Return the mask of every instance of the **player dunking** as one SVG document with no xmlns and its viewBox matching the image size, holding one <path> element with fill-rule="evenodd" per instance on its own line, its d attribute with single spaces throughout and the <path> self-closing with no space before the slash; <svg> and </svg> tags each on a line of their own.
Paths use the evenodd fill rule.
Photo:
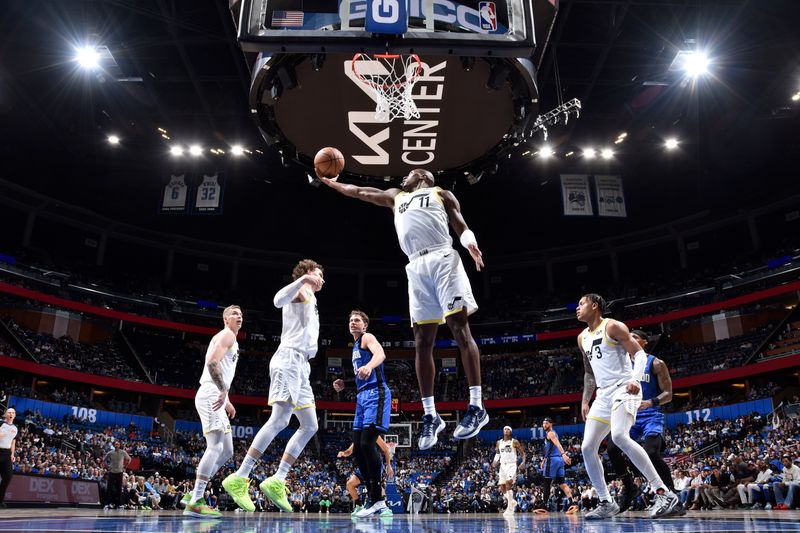
<svg viewBox="0 0 800 533">
<path fill-rule="evenodd" d="M 221 485 L 242 509 L 252 512 L 256 509 L 249 495 L 249 475 L 266 449 L 278 433 L 287 427 L 292 415 L 297 417 L 300 425 L 288 442 L 276 473 L 262 482 L 259 487 L 275 505 L 285 512 L 293 512 L 286 495 L 285 479 L 290 469 L 318 428 L 314 397 L 309 380 L 310 372 L 309 360 L 316 355 L 319 332 L 319 318 L 315 293 L 322 289 L 324 283 L 322 267 L 313 260 L 306 259 L 299 262 L 293 269 L 292 276 L 295 281 L 279 290 L 274 297 L 274 305 L 282 310 L 282 325 L 281 342 L 270 362 L 270 374 L 269 403 L 272 407 L 271 416 L 255 437 L 239 469 L 224 479 Z"/>
<path fill-rule="evenodd" d="M 570 487 L 566 484 L 565 477 L 565 465 L 571 465 L 571 459 L 564 450 L 556 433 L 553 428 L 552 418 L 546 417 L 543 421 L 543 429 L 545 433 L 544 450 L 544 454 L 542 462 L 542 468 L 544 479 L 544 486 L 543 493 L 545 504 L 549 498 L 552 483 L 554 480 L 564 493 L 570 504 L 568 508 L 565 507 L 567 515 L 575 513 L 578 509 L 574 502 Z"/>
<path fill-rule="evenodd" d="M 185 506 L 184 515 L 206 518 L 221 518 L 221 512 L 206 505 L 204 497 L 207 484 L 220 468 L 234 454 L 230 418 L 235 417 L 236 410 L 227 397 L 234 376 L 239 354 L 238 344 L 236 338 L 243 322 L 243 315 L 239 306 L 231 305 L 222 312 L 225 328 L 214 336 L 209 344 L 206 355 L 206 362 L 200 380 L 200 387 L 195 398 L 195 405 L 201 421 L 203 433 L 207 443 L 207 447 L 197 467 L 196 478 L 192 493 L 183 500 Z"/>
<path fill-rule="evenodd" d="M 416 353 L 416 370 L 424 409 L 423 424 L 418 443 L 420 449 L 429 449 L 437 443 L 439 434 L 446 426 L 435 410 L 434 396 L 435 366 L 433 356 L 433 348 L 439 324 L 446 322 L 459 348 L 469 387 L 469 406 L 453 435 L 456 439 L 472 438 L 490 419 L 482 404 L 481 387 L 480 354 L 469 329 L 468 316 L 478 308 L 459 255 L 453 248 L 448 226 L 448 222 L 459 236 L 462 246 L 468 250 L 479 271 L 485 265 L 474 234 L 466 225 L 457 200 L 452 193 L 434 186 L 434 177 L 428 170 L 414 169 L 402 180 L 401 189 L 393 188 L 385 190 L 339 183 L 334 179 L 320 177 L 323 182 L 343 195 L 392 209 L 394 213 L 394 222 L 401 248 L 409 260 L 406 270 L 408 281 L 410 315 L 414 330 Z"/>
<path fill-rule="evenodd" d="M 497 441 L 496 446 L 496 453 L 492 465 L 493 467 L 499 464 L 498 485 L 502 487 L 505 496 L 507 500 L 507 507 L 503 514 L 512 516 L 517 505 L 513 492 L 513 488 L 516 481 L 517 469 L 517 451 L 521 454 L 522 461 L 518 468 L 524 469 L 526 455 L 524 449 L 516 439 L 512 438 L 512 428 L 506 425 L 503 429 L 503 438 Z"/>
<path fill-rule="evenodd" d="M 631 336 L 627 326 L 621 322 L 602 317 L 606 302 L 598 294 L 586 294 L 581 298 L 576 311 L 577 319 L 587 324 L 587 328 L 578 335 L 577 342 L 583 355 L 585 368 L 582 407 L 582 416 L 586 422 L 582 450 L 587 472 L 592 483 L 597 492 L 600 503 L 596 509 L 587 514 L 586 519 L 602 519 L 609 518 L 619 513 L 619 506 L 611 499 L 605 480 L 603 467 L 598 454 L 601 442 L 610 432 L 614 441 L 646 478 L 656 492 L 656 502 L 650 514 L 650 518 L 659 518 L 672 514 L 679 500 L 677 496 L 666 487 L 643 448 L 630 437 L 630 430 L 636 419 L 636 414 L 642 399 L 640 381 L 647 359 L 646 354 Z M 589 402 L 596 388 L 597 395 L 590 409 Z M 632 369 L 629 354 L 633 354 L 634 362 Z"/>
<path fill-rule="evenodd" d="M 659 475 L 669 489 L 674 492 L 673 480 L 670 469 L 662 457 L 666 444 L 664 437 L 664 415 L 660 406 L 670 402 L 672 398 L 672 383 L 669 371 L 664 361 L 649 353 L 641 381 L 643 399 L 630 434 L 631 438 L 641 442 Z M 635 483 L 627 461 L 619 447 L 609 438 L 608 445 L 608 453 L 616 472 L 621 473 L 620 478 L 622 480 L 624 489 L 618 503 L 621 512 L 626 512 L 641 490 Z M 641 330 L 631 330 L 631 336 L 645 351 L 649 343 L 648 334 Z M 679 502 L 675 509 L 675 514 L 685 514 L 685 508 Z"/>
<path fill-rule="evenodd" d="M 382 469 L 381 460 L 376 447 L 376 441 L 387 432 L 390 423 L 391 393 L 385 379 L 383 363 L 386 358 L 383 348 L 374 335 L 367 333 L 370 318 L 361 310 L 352 310 L 349 319 L 349 330 L 354 340 L 352 355 L 352 361 L 357 390 L 356 409 L 353 425 L 353 446 L 356 462 L 363 477 L 368 490 L 368 501 L 364 508 L 355 513 L 355 517 L 362 518 L 378 513 L 392 515 L 391 510 L 387 507 L 382 494 Z M 340 379 L 334 382 L 334 388 L 338 392 L 344 389 L 344 381 Z"/>
</svg>

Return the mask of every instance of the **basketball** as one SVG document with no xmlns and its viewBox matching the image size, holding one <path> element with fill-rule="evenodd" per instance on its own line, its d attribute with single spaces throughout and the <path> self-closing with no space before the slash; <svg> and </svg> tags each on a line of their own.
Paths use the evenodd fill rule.
<svg viewBox="0 0 800 533">
<path fill-rule="evenodd" d="M 325 177 L 332 178 L 338 176 L 342 171 L 345 163 L 343 154 L 337 148 L 331 147 L 325 147 L 318 151 L 314 158 L 314 166 L 318 174 Z"/>
</svg>

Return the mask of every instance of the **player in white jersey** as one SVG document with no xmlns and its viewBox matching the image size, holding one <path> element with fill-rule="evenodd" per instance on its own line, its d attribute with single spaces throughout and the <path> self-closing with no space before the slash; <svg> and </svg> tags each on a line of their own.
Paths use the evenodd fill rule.
<svg viewBox="0 0 800 533">
<path fill-rule="evenodd" d="M 517 451 L 521 455 L 522 459 L 519 469 L 524 469 L 525 465 L 526 455 L 524 449 L 518 441 L 512 437 L 512 428 L 506 425 L 503 429 L 503 438 L 497 441 L 496 446 L 496 453 L 492 464 L 493 468 L 499 464 L 499 476 L 498 485 L 503 488 L 503 492 L 507 500 L 507 507 L 504 514 L 509 515 L 513 514 L 517 504 L 514 496 L 513 489 L 516 480 L 517 470 Z"/>
<path fill-rule="evenodd" d="M 610 432 L 615 443 L 647 479 L 650 485 L 656 492 L 656 502 L 650 514 L 650 518 L 659 518 L 670 515 L 675 511 L 679 499 L 662 481 L 644 449 L 630 437 L 630 430 L 636 419 L 636 414 L 642 400 L 640 381 L 646 364 L 647 355 L 633 338 L 625 324 L 602 316 L 605 306 L 604 298 L 596 294 L 586 294 L 581 298 L 576 311 L 577 319 L 588 326 L 578 335 L 577 342 L 583 356 L 585 369 L 582 405 L 582 416 L 586 423 L 582 451 L 588 475 L 597 492 L 600 503 L 596 509 L 586 515 L 586 519 L 606 519 L 619 513 L 619 507 L 610 496 L 605 480 L 602 463 L 598 455 L 600 444 Z M 598 393 L 590 409 L 589 402 L 596 388 Z M 629 354 L 634 354 L 634 364 L 632 369 Z"/>
<path fill-rule="evenodd" d="M 322 266 L 312 260 L 306 259 L 299 262 L 293 270 L 292 276 L 295 281 L 278 291 L 274 298 L 275 307 L 282 309 L 282 325 L 281 342 L 270 362 L 270 384 L 268 401 L 272 408 L 271 416 L 255 437 L 239 469 L 224 479 L 222 486 L 242 509 L 252 512 L 256 509 L 249 495 L 249 474 L 277 434 L 288 426 L 292 414 L 299 420 L 299 426 L 288 442 L 276 473 L 262 482 L 258 487 L 283 511 L 292 513 L 292 508 L 286 496 L 286 475 L 318 428 L 318 424 L 313 392 L 310 383 L 310 359 L 316 356 L 319 330 L 319 318 L 315 293 L 321 290 L 324 283 Z"/>
<path fill-rule="evenodd" d="M 205 364 L 200 380 L 200 387 L 195 398 L 195 405 L 200 418 L 207 446 L 197 468 L 195 485 L 191 495 L 185 496 L 182 502 L 186 507 L 184 511 L 185 515 L 207 518 L 221 518 L 221 513 L 205 504 L 204 495 L 207 484 L 220 468 L 233 454 L 233 442 L 229 418 L 235 417 L 236 410 L 227 397 L 234 376 L 239 354 L 238 344 L 236 338 L 243 322 L 243 315 L 239 306 L 231 305 L 222 312 L 225 328 L 214 336 L 209 344 L 205 358 Z"/>
<path fill-rule="evenodd" d="M 482 404 L 481 389 L 480 353 L 470 331 L 467 317 L 478 309 L 459 254 L 453 249 L 449 226 L 459 235 L 462 246 L 469 251 L 479 272 L 484 265 L 482 255 L 473 232 L 469 230 L 461 212 L 459 203 L 452 193 L 434 186 L 434 177 L 428 170 L 414 169 L 403 179 L 401 187 L 384 190 L 339 183 L 335 179 L 320 177 L 323 182 L 343 195 L 392 209 L 394 213 L 394 222 L 401 248 L 409 260 L 406 270 L 408 285 L 410 314 L 415 336 L 417 376 L 424 409 L 423 424 L 418 443 L 420 449 L 428 449 L 435 445 L 446 424 L 436 412 L 434 397 L 435 368 L 433 351 L 438 325 L 447 323 L 459 348 L 469 387 L 469 406 L 453 435 L 457 439 L 472 438 L 490 420 Z"/>
</svg>

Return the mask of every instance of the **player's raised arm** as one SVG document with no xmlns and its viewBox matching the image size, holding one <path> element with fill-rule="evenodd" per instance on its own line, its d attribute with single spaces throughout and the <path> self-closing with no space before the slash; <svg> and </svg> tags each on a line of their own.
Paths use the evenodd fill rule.
<svg viewBox="0 0 800 533">
<path fill-rule="evenodd" d="M 369 187 L 361 187 L 350 184 L 339 183 L 336 178 L 332 178 L 320 177 L 320 180 L 325 184 L 343 195 L 377 205 L 393 209 L 394 207 L 394 199 L 401 191 L 400 189 L 392 188 L 385 191 L 377 188 Z"/>
<path fill-rule="evenodd" d="M 484 262 L 482 257 L 482 253 L 478 247 L 476 238 L 474 234 L 468 227 L 461 212 L 460 205 L 454 195 L 449 191 L 441 190 L 439 194 L 447 211 L 451 226 L 459 237 L 460 242 L 465 249 L 467 249 L 475 262 L 476 268 L 479 272 L 484 266 Z"/>
<path fill-rule="evenodd" d="M 293 282 L 287 285 L 278 291 L 275 296 L 273 301 L 275 308 L 281 308 L 293 302 L 298 303 L 306 300 L 305 296 L 302 294 L 302 290 L 305 285 L 310 285 L 313 290 L 319 290 L 325 282 L 319 275 L 313 273 L 309 273 L 302 276 Z"/>
</svg>

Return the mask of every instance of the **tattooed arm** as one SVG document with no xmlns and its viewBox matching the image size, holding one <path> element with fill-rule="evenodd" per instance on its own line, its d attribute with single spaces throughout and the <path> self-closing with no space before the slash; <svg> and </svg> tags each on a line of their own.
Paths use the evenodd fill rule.
<svg viewBox="0 0 800 533">
<path fill-rule="evenodd" d="M 212 409 L 216 410 L 225 405 L 227 399 L 228 389 L 226 386 L 222 375 L 221 362 L 227 350 L 231 348 L 235 342 L 236 338 L 233 332 L 229 329 L 225 329 L 217 334 L 212 340 L 210 344 L 206 359 L 206 365 L 210 376 L 214 384 L 220 391 L 218 398 L 212 405 Z"/>
<path fill-rule="evenodd" d="M 583 358 L 585 371 L 584 376 L 584 384 L 582 402 L 582 417 L 584 421 L 586 420 L 590 409 L 589 402 L 596 389 L 596 381 L 588 358 L 582 347 L 582 334 L 578 336 L 578 346 Z"/>
</svg>

